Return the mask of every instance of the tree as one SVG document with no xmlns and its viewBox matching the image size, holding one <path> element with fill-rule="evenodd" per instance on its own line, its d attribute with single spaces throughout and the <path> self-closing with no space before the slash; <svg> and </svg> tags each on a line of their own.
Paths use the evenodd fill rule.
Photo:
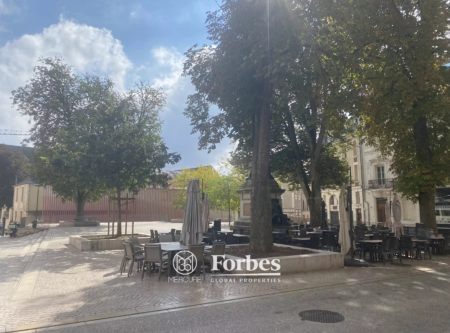
<svg viewBox="0 0 450 333">
<path fill-rule="evenodd" d="M 213 181 L 211 188 L 207 197 L 212 198 L 212 201 L 215 208 L 220 210 L 229 211 L 229 221 L 231 221 L 231 212 L 238 212 L 240 205 L 240 201 L 238 191 L 242 185 L 244 181 L 243 175 L 236 172 L 233 169 L 229 174 L 223 175 Z"/>
<path fill-rule="evenodd" d="M 22 181 L 30 175 L 30 167 L 29 160 L 26 154 L 17 149 L 3 145 L 0 145 L 0 207 L 6 206 L 11 208 L 13 205 L 14 185 L 17 183 Z"/>
<path fill-rule="evenodd" d="M 273 90 L 271 79 L 271 58 L 278 45 L 271 42 L 268 34 L 269 18 L 267 14 L 270 10 L 270 21 L 285 9 L 281 6 L 256 0 L 250 1 L 238 1 L 228 0 L 223 2 L 220 9 L 208 14 L 207 25 L 211 44 L 199 48 L 195 46 L 186 53 L 187 57 L 184 68 L 184 73 L 189 76 L 197 91 L 188 98 L 186 113 L 191 120 L 193 131 L 200 134 L 199 147 L 212 149 L 226 135 L 238 141 L 245 137 L 250 138 L 252 147 L 252 220 L 250 242 L 252 250 L 260 252 L 270 251 L 272 243 L 271 207 L 269 179 L 269 152 L 271 109 Z M 220 112 L 212 116 L 209 111 L 210 103 L 218 106 Z M 271 21 L 270 26 L 277 27 Z"/>
<path fill-rule="evenodd" d="M 164 103 L 164 94 L 159 90 L 141 84 L 135 89 L 125 94 L 116 94 L 110 107 L 98 110 L 97 116 L 98 162 L 101 175 L 99 179 L 104 187 L 111 190 L 117 201 L 118 213 L 117 236 L 121 236 L 121 231 L 123 191 L 135 192 L 149 185 L 164 185 L 167 181 L 167 175 L 161 171 L 168 164 L 176 163 L 180 158 L 179 154 L 169 152 L 160 135 L 160 124 L 158 113 Z"/>
<path fill-rule="evenodd" d="M 272 126 L 272 163 L 271 168 L 276 175 L 284 180 L 301 187 L 308 201 L 312 226 L 320 226 L 323 222 L 321 208 L 321 187 L 331 185 L 341 185 L 345 179 L 347 169 L 336 153 L 336 146 L 345 141 L 345 136 L 349 133 L 350 123 L 349 112 L 357 107 L 358 95 L 354 88 L 355 80 L 352 68 L 354 64 L 349 54 L 354 47 L 350 38 L 339 21 L 337 16 L 340 4 L 327 1 L 298 0 L 287 5 L 290 10 L 289 15 L 284 21 L 289 23 L 282 31 L 286 45 L 283 51 L 278 53 L 273 79 L 275 90 Z"/>
<path fill-rule="evenodd" d="M 208 196 L 208 200 L 211 208 L 221 210 L 229 210 L 235 213 L 239 208 L 239 199 L 238 190 L 244 180 L 243 176 L 233 168 L 230 173 L 225 175 L 218 172 L 211 166 L 203 166 L 197 168 L 185 169 L 178 173 L 171 182 L 171 185 L 177 188 L 187 189 L 188 182 L 193 179 L 199 179 L 202 187 L 202 191 Z M 177 205 L 181 207 L 185 207 L 186 197 L 186 192 L 182 191 L 176 201 Z"/>
<path fill-rule="evenodd" d="M 184 169 L 179 172 L 175 176 L 170 182 L 171 186 L 177 188 L 184 190 L 188 188 L 188 184 L 190 180 L 197 179 L 200 181 L 201 190 L 208 195 L 211 207 L 213 202 L 210 191 L 213 185 L 222 176 L 211 166 L 201 166 L 194 168 Z M 186 191 L 181 191 L 178 196 L 176 201 L 176 205 L 184 208 L 186 203 Z"/>
<path fill-rule="evenodd" d="M 97 109 L 109 108 L 113 94 L 111 81 L 97 78 L 82 77 L 73 73 L 72 69 L 58 59 L 42 59 L 41 64 L 34 68 L 34 77 L 25 85 L 12 92 L 14 104 L 22 114 L 31 117 L 33 124 L 29 141 L 33 143 L 35 151 L 34 166 L 34 172 L 38 181 L 45 185 L 51 185 L 56 193 L 64 199 L 76 201 L 76 222 L 84 221 L 84 206 L 86 201 L 98 199 L 105 189 L 101 184 L 97 166 L 98 140 L 93 123 Z"/>
<path fill-rule="evenodd" d="M 450 85 L 449 76 L 442 66 L 449 61 L 450 43 L 449 33 L 450 5 L 447 0 L 405 1 L 383 0 L 349 1 L 347 11 L 353 14 L 346 17 L 347 29 L 351 33 L 358 50 L 353 56 L 361 62 L 360 71 L 364 100 L 364 104 L 360 111 L 361 123 L 369 138 L 369 143 L 377 146 L 384 153 L 392 156 L 392 168 L 397 176 L 395 188 L 409 198 L 419 202 L 420 212 L 420 222 L 432 228 L 436 228 L 435 207 L 435 190 L 437 185 L 443 185 L 449 178 L 450 135 Z"/>
<path fill-rule="evenodd" d="M 311 223 L 314 226 L 320 226 L 322 222 L 321 187 L 328 185 L 343 185 L 347 171 L 343 162 L 337 157 L 336 144 L 345 140 L 345 135 L 348 131 L 349 111 L 355 108 L 358 97 L 354 89 L 353 61 L 348 56 L 354 47 L 350 38 L 336 17 L 340 4 L 327 1 L 299 0 L 291 3 L 291 15 L 296 19 L 291 21 L 285 33 L 288 46 L 277 60 L 275 104 L 272 153 L 273 169 L 279 176 L 301 187 L 309 203 Z"/>
<path fill-rule="evenodd" d="M 351 40 L 335 17 L 339 4 L 331 4 L 327 1 L 278 1 L 269 3 L 269 30 L 260 19 L 265 16 L 266 3 L 246 1 L 238 6 L 232 1 L 224 1 L 223 17 L 208 20 L 216 46 L 190 50 L 185 70 L 191 76 L 198 93 L 191 96 L 188 102 L 187 114 L 191 119 L 195 131 L 201 133 L 200 146 L 215 142 L 226 134 L 239 142 L 235 157 L 253 158 L 252 169 L 252 179 L 258 187 L 262 180 L 255 181 L 255 163 L 262 163 L 261 167 L 268 172 L 269 151 L 271 156 L 271 170 L 278 176 L 300 185 L 308 199 L 311 212 L 311 223 L 316 226 L 321 225 L 321 187 L 328 184 L 341 185 L 346 171 L 343 162 L 337 158 L 333 146 L 335 141 L 343 138 L 348 120 L 349 110 L 355 107 L 357 96 L 353 88 L 352 62 L 348 55 L 352 48 Z M 223 112 L 211 117 L 207 112 L 207 103 L 216 103 Z M 263 112 L 251 111 L 257 105 L 259 110 L 268 110 Z M 257 98 L 262 95 L 264 100 L 258 103 Z M 267 37 L 271 43 L 266 50 Z M 217 88 L 210 85 L 217 81 Z M 227 56 L 224 61 L 221 51 Z M 223 31 L 220 39 L 216 36 Z M 254 120 L 248 117 L 253 114 Z"/>
</svg>

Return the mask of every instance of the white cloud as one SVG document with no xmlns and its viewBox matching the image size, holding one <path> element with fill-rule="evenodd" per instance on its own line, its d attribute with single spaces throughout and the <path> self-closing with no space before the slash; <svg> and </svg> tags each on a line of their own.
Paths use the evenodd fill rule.
<svg viewBox="0 0 450 333">
<path fill-rule="evenodd" d="M 187 96 L 193 92 L 194 88 L 190 82 L 190 78 L 182 76 L 183 66 L 185 59 L 184 55 L 175 48 L 165 47 L 160 46 L 151 50 L 151 61 L 146 64 L 135 69 L 134 73 L 136 80 L 140 80 L 147 81 L 155 87 L 161 88 L 165 91 L 167 98 L 165 109 L 161 116 L 163 123 L 162 130 L 165 141 L 171 150 L 181 154 L 182 159 L 176 166 L 168 166 L 168 169 L 177 169 L 187 167 L 192 167 L 209 164 L 219 169 L 223 169 L 221 165 L 224 161 L 228 159 L 230 153 L 233 149 L 233 145 L 226 138 L 222 143 L 218 144 L 216 149 L 209 154 L 203 150 L 198 150 L 198 136 L 190 133 L 192 129 L 188 119 L 183 114 Z"/>
<path fill-rule="evenodd" d="M 48 57 L 61 57 L 65 63 L 70 65 L 76 70 L 82 72 L 86 71 L 100 75 L 107 75 L 114 81 L 119 89 L 124 89 L 127 74 L 133 65 L 125 54 L 121 42 L 114 37 L 109 30 L 101 29 L 67 20 L 62 19 L 57 23 L 46 28 L 40 33 L 31 35 L 27 34 L 0 47 L 0 128 L 17 129 L 21 130 L 28 129 L 27 119 L 19 115 L 17 111 L 12 108 L 10 99 L 11 91 L 25 84 L 32 76 L 33 68 L 37 65 L 39 58 Z M 6 3 L 0 0 L 0 6 Z M 2 142 L 6 138 L 0 138 Z M 16 138 L 16 143 L 20 140 Z"/>
<path fill-rule="evenodd" d="M 159 47 L 152 50 L 152 56 L 155 61 L 160 73 L 153 81 L 153 85 L 159 87 L 163 88 L 168 94 L 172 93 L 176 90 L 178 85 L 181 84 L 184 78 L 182 77 L 183 65 L 185 59 L 183 55 L 175 49 L 171 49 L 163 47 Z"/>
</svg>

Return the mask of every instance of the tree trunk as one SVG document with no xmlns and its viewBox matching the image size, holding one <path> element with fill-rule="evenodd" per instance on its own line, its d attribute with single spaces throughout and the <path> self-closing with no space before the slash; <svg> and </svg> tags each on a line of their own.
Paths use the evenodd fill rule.
<svg viewBox="0 0 450 333">
<path fill-rule="evenodd" d="M 311 194 L 308 200 L 309 207 L 310 211 L 310 223 L 312 227 L 318 227 L 322 226 L 322 204 L 321 191 L 320 182 L 314 179 L 311 185 Z"/>
<path fill-rule="evenodd" d="M 86 195 L 84 192 L 77 190 L 76 201 L 76 211 L 75 224 L 78 223 L 82 223 L 84 220 L 85 219 L 84 214 L 84 209 L 86 201 Z"/>
<path fill-rule="evenodd" d="M 420 116 L 414 125 L 414 135 L 416 150 L 416 157 L 419 165 L 422 170 L 422 175 L 424 180 L 418 195 L 419 197 L 420 221 L 421 223 L 430 228 L 436 229 L 435 202 L 435 193 L 436 185 L 431 174 L 432 174 L 432 152 L 430 147 L 428 129 L 427 124 L 427 120 L 425 116 Z M 429 181 L 425 181 L 426 178 Z"/>
<path fill-rule="evenodd" d="M 122 235 L 121 225 L 122 219 L 121 198 L 121 191 L 119 190 L 117 190 L 117 198 L 118 214 L 116 234 L 117 238 L 118 237 Z"/>
<path fill-rule="evenodd" d="M 420 218 L 420 222 L 424 224 L 426 227 L 431 228 L 435 230 L 437 226 L 436 224 L 435 205 L 435 193 L 431 191 L 425 192 L 419 192 L 419 204 Z"/>
<path fill-rule="evenodd" d="M 258 252 L 269 252 L 273 246 L 272 231 L 271 210 L 270 187 L 269 153 L 270 147 L 270 126 L 271 116 L 270 99 L 271 91 L 270 84 L 266 82 L 264 90 L 263 104 L 259 112 L 256 112 L 254 118 L 253 148 L 252 161 L 252 183 L 251 206 L 251 225 L 250 246 L 253 251 Z"/>
</svg>

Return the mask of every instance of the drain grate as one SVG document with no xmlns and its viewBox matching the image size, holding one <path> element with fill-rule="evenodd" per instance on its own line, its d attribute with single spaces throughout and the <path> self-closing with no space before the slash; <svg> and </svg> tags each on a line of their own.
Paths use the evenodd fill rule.
<svg viewBox="0 0 450 333">
<path fill-rule="evenodd" d="M 304 320 L 315 322 L 324 323 L 337 323 L 345 320 L 344 316 L 339 313 L 325 310 L 307 310 L 299 313 L 299 316 Z"/>
</svg>

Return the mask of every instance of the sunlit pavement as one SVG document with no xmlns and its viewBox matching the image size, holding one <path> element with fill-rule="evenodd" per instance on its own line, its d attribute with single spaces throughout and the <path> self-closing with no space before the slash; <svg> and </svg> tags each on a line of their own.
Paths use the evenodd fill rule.
<svg viewBox="0 0 450 333">
<path fill-rule="evenodd" d="M 141 278 L 135 275 L 129 278 L 118 273 L 123 251 L 80 252 L 68 246 L 68 236 L 72 234 L 98 233 L 104 230 L 104 226 L 98 228 L 52 228 L 44 232 L 18 239 L 0 238 L 0 332 L 29 329 L 33 332 L 169 332 L 177 331 L 196 332 L 226 331 L 231 332 L 450 332 L 450 320 L 448 314 L 450 299 L 450 256 L 436 256 L 431 260 L 404 260 L 405 265 L 389 264 L 365 268 L 347 268 L 339 270 L 282 276 L 280 283 L 211 283 L 208 276 L 205 282 L 176 284 L 165 279 L 158 281 L 156 276 Z M 320 323 L 302 320 L 297 313 L 310 309 L 328 310 L 340 313 L 345 320 L 337 323 Z M 136 232 L 148 233 L 150 227 L 164 233 L 175 227 L 180 230 L 182 224 L 155 222 L 136 225 Z"/>
</svg>

